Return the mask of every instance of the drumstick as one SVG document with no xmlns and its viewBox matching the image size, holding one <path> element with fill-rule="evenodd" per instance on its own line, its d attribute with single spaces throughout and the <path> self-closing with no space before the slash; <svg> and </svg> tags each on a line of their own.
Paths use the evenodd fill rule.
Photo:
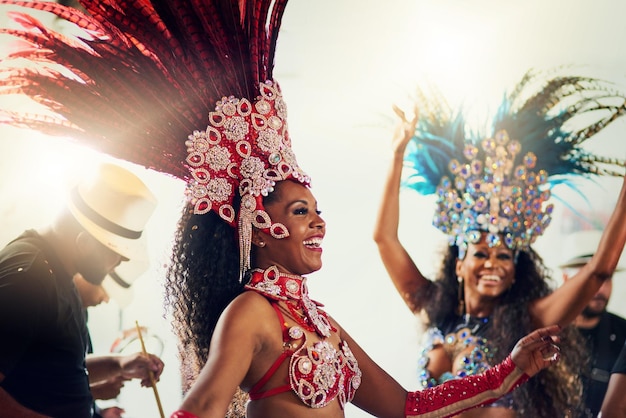
<svg viewBox="0 0 626 418">
<path fill-rule="evenodd" d="M 157 390 L 156 383 L 152 370 L 148 370 L 152 388 L 154 393 L 161 418 L 165 418 L 164 414 L 159 395 Z M 141 328 L 136 320 L 136 327 L 138 335 L 141 345 L 143 353 L 147 355 L 148 354 L 146 350 L 144 342 L 142 337 Z"/>
</svg>

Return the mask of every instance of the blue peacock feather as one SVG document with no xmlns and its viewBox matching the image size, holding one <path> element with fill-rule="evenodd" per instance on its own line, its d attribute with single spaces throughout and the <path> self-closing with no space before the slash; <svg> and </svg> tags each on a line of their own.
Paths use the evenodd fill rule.
<svg viewBox="0 0 626 418">
<path fill-rule="evenodd" d="M 546 170 L 551 186 L 567 181 L 567 176 L 595 174 L 617 176 L 624 174 L 616 168 L 625 166 L 624 160 L 602 157 L 584 149 L 581 145 L 626 112 L 626 97 L 610 82 L 582 76 L 562 76 L 549 79 L 538 92 L 529 96 L 529 92 L 541 77 L 538 73 L 528 72 L 512 92 L 505 96 L 493 119 L 492 132 L 486 133 L 470 132 L 461 111 L 452 111 L 440 97 L 435 97 L 436 104 L 421 95 L 418 100 L 420 119 L 405 158 L 406 175 L 402 184 L 425 195 L 434 193 L 442 178 L 450 175 L 449 162 L 454 159 L 462 162 L 464 146 L 469 142 L 475 144 L 501 130 L 506 130 L 510 137 L 520 142 L 522 150 L 516 157 L 515 165 L 520 164 L 524 154 L 530 151 L 537 156 L 536 170 Z M 484 160 L 481 151 L 478 158 Z M 583 119 L 592 119 L 591 124 Z"/>
<path fill-rule="evenodd" d="M 529 71 L 511 93 L 505 96 L 492 121 L 490 133 L 472 132 L 465 122 L 462 111 L 453 111 L 439 95 L 429 100 L 419 91 L 417 103 L 420 119 L 405 156 L 405 174 L 403 185 L 424 195 L 437 194 L 437 205 L 433 224 L 449 236 L 450 243 L 458 245 L 461 251 L 471 242 L 476 242 L 485 231 L 490 245 L 498 245 L 501 239 L 511 248 L 525 248 L 541 235 L 550 223 L 553 206 L 548 203 L 552 188 L 558 184 L 565 184 L 576 190 L 571 180 L 575 176 L 606 175 L 623 176 L 624 161 L 597 155 L 583 148 L 583 144 L 626 112 L 626 96 L 610 82 L 583 76 L 558 76 L 547 79 Z"/>
</svg>

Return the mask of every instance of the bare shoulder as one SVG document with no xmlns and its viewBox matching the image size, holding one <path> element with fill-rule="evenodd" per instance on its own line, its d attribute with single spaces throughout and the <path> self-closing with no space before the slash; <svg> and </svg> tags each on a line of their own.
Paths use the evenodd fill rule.
<svg viewBox="0 0 626 418">
<path fill-rule="evenodd" d="M 252 291 L 245 291 L 234 299 L 223 312 L 221 320 L 231 325 L 236 324 L 241 324 L 257 326 L 267 323 L 270 317 L 275 317 L 276 315 L 269 301 L 264 296 Z"/>
</svg>

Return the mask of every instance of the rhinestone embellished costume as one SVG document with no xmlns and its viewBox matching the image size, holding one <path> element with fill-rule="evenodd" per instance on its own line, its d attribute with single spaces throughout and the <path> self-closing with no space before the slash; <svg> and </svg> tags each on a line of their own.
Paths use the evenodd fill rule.
<svg viewBox="0 0 626 418">
<path fill-rule="evenodd" d="M 255 291 L 269 299 L 278 316 L 283 332 L 285 350 L 265 374 L 250 391 L 250 400 L 255 400 L 292 390 L 304 404 L 312 408 L 322 408 L 337 398 L 341 407 L 352 400 L 361 382 L 361 373 L 357 361 L 346 342 L 341 342 L 338 349 L 324 339 L 312 345 L 307 344 L 306 334 L 303 329 L 316 333 L 322 338 L 328 337 L 337 330 L 332 327 L 325 312 L 318 308 L 319 304 L 309 298 L 305 280 L 303 277 L 279 273 L 275 266 L 264 271 L 254 270 L 246 289 Z M 289 359 L 289 384 L 261 392 L 265 384 L 283 362 Z M 297 324 L 288 328 L 276 301 L 284 301 Z M 300 318 L 297 311 L 302 312 L 304 317 Z M 295 351 L 292 346 L 299 346 Z"/>
<path fill-rule="evenodd" d="M 491 367 L 493 356 L 497 348 L 491 347 L 485 335 L 490 326 L 489 317 L 481 318 L 473 317 L 467 314 L 462 317 L 457 317 L 457 320 L 440 327 L 430 327 L 423 336 L 420 356 L 418 360 L 419 376 L 420 385 L 424 388 L 431 388 L 448 381 L 482 373 Z M 429 364 L 429 353 L 437 347 L 443 347 L 452 365 L 452 370 L 446 372 L 437 378 L 432 377 L 427 368 Z M 513 401 L 512 396 L 506 395 L 487 406 L 492 407 L 500 407 L 513 408 Z"/>
<path fill-rule="evenodd" d="M 325 312 L 319 308 L 320 304 L 311 300 L 308 295 L 305 279 L 299 276 L 287 275 L 279 272 L 275 266 L 264 271 L 254 270 L 246 288 L 261 294 L 270 300 L 281 324 L 285 349 L 261 379 L 252 388 L 249 393 L 252 401 L 292 390 L 307 406 L 314 408 L 324 407 L 337 398 L 342 408 L 346 403 L 351 401 L 360 385 L 362 375 L 356 359 L 345 342 L 341 342 L 338 350 L 325 339 L 309 346 L 303 328 L 316 333 L 324 339 L 337 331 L 331 325 Z M 438 386 L 408 394 L 405 406 L 406 417 L 451 416 L 476 406 L 488 404 L 509 392 L 529 378 L 507 357 L 502 363 L 486 370 L 481 374 L 469 376 L 465 379 L 448 381 Z M 289 384 L 262 391 L 264 386 L 280 366 L 289 358 Z M 293 306 L 288 310 L 297 309 L 304 313 L 304 319 L 293 314 L 293 320 L 299 324 L 288 327 L 278 306 L 278 300 Z M 293 341 L 299 348 L 293 350 Z"/>
<path fill-rule="evenodd" d="M 473 407 L 485 405 L 504 395 L 527 380 L 528 376 L 515 366 L 509 355 L 503 362 L 478 375 L 469 376 L 460 380 L 452 380 L 438 386 L 420 391 L 408 393 L 405 411 L 406 418 L 448 417 L 456 415 Z"/>
</svg>

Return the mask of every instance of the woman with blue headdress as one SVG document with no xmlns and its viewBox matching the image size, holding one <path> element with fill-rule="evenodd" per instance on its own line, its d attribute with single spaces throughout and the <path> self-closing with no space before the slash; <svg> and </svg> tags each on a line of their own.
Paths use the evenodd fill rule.
<svg viewBox="0 0 626 418">
<path fill-rule="evenodd" d="M 490 135 L 470 133 L 460 112 L 454 112 L 440 100 L 429 100 L 422 95 L 416 102 L 415 116 L 407 118 L 401 109 L 395 109 L 401 120 L 393 141 L 393 160 L 386 182 L 374 236 L 383 262 L 392 281 L 411 311 L 425 314 L 427 328 L 419 362 L 419 379 L 424 387 L 435 386 L 449 380 L 481 372 L 498 362 L 520 335 L 547 324 L 557 324 L 565 328 L 562 360 L 558 367 L 543 371 L 520 390 L 486 408 L 465 412 L 462 417 L 575 417 L 581 401 L 580 373 L 584 364 L 584 343 L 570 323 L 615 269 L 626 240 L 626 191 L 624 187 L 594 257 L 572 280 L 553 292 L 548 271 L 541 258 L 531 246 L 550 223 L 553 206 L 548 203 L 553 185 L 566 182 L 573 176 L 606 175 L 623 176 L 624 161 L 602 158 L 582 148 L 583 143 L 626 112 L 626 97 L 608 82 L 580 76 L 556 76 L 548 79 L 529 73 L 505 99 L 495 118 Z M 399 239 L 399 189 L 405 185 L 425 195 L 436 194 L 436 207 L 433 224 L 450 238 L 437 278 L 431 281 L 423 275 Z M 402 176 L 403 165 L 409 175 Z"/>
</svg>

